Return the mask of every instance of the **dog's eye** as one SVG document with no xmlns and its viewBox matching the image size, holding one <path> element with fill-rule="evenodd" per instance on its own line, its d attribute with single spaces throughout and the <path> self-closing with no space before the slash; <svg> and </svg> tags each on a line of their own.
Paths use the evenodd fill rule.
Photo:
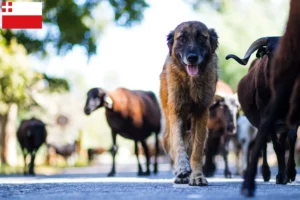
<svg viewBox="0 0 300 200">
<path fill-rule="evenodd" d="M 181 36 L 177 39 L 181 42 L 185 42 L 186 40 L 187 39 L 183 36 Z"/>
</svg>

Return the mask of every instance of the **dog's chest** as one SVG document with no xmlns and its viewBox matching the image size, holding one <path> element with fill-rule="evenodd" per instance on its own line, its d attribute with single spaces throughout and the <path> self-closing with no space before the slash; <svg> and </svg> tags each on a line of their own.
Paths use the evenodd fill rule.
<svg viewBox="0 0 300 200">
<path fill-rule="evenodd" d="M 186 84 L 182 84 L 175 93 L 175 97 L 176 99 L 175 101 L 178 107 L 177 107 L 180 111 L 181 112 L 193 112 L 198 110 L 202 110 L 206 107 L 205 102 L 203 96 L 203 88 L 193 88 L 188 86 L 190 85 Z"/>
</svg>

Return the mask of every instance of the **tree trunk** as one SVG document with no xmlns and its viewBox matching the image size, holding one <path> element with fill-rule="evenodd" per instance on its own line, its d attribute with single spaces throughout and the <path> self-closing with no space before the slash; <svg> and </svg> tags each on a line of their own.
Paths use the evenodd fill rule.
<svg viewBox="0 0 300 200">
<path fill-rule="evenodd" d="M 10 165 L 11 166 L 16 166 L 17 164 L 17 143 L 16 130 L 17 118 L 18 108 L 16 104 L 11 104 L 10 108 L 9 109 L 8 115 L 5 132 L 5 136 L 4 155 L 6 163 Z"/>
<path fill-rule="evenodd" d="M 5 132 L 8 116 L 8 114 L 2 114 L 4 115 L 0 115 L 0 163 L 2 164 L 6 164 L 5 156 L 4 152 L 5 146 L 6 130 Z"/>
</svg>

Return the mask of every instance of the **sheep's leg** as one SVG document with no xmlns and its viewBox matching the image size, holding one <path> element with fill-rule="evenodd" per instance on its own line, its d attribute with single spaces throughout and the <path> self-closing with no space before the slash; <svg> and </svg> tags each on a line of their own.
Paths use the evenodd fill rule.
<svg viewBox="0 0 300 200">
<path fill-rule="evenodd" d="M 32 151 L 31 154 L 31 159 L 29 169 L 29 174 L 31 175 L 35 175 L 34 168 L 34 164 L 36 151 Z"/>
<path fill-rule="evenodd" d="M 255 179 L 257 171 L 257 167 L 259 156 L 263 146 L 267 141 L 268 132 L 272 134 L 271 135 L 275 134 L 275 131 L 274 126 L 279 114 L 280 110 L 280 106 L 284 105 L 283 103 L 286 96 L 284 93 L 285 92 L 284 88 L 278 88 L 282 90 L 275 90 L 278 91 L 278 92 L 275 99 L 272 99 L 265 109 L 261 116 L 262 116 L 261 122 L 257 133 L 256 139 L 251 157 L 251 159 L 248 167 L 247 168 L 245 179 L 242 185 L 242 187 L 241 191 L 243 195 L 248 196 L 254 196 L 255 186 Z M 280 85 L 283 86 L 285 85 Z"/>
<path fill-rule="evenodd" d="M 237 136 L 235 136 L 234 138 L 233 136 L 234 147 L 235 155 L 236 167 L 235 171 L 235 175 L 241 175 L 241 170 L 243 166 L 241 162 L 241 149 L 238 142 Z M 243 160 L 243 157 L 242 158 Z"/>
<path fill-rule="evenodd" d="M 222 152 L 225 165 L 225 167 L 224 174 L 225 178 L 232 178 L 232 175 L 229 169 L 228 162 L 228 150 L 229 140 L 225 135 L 224 137 L 224 148 Z"/>
<path fill-rule="evenodd" d="M 159 148 L 159 144 L 158 133 L 155 133 L 155 149 L 156 149 L 155 154 L 154 169 L 153 171 L 155 175 L 156 174 L 158 173 L 158 160 Z"/>
<path fill-rule="evenodd" d="M 142 174 L 145 175 L 150 175 L 150 159 L 149 150 L 147 145 L 144 139 L 143 141 L 142 139 L 141 143 L 143 147 L 146 158 L 146 172 Z"/>
<path fill-rule="evenodd" d="M 112 162 L 112 167 L 111 172 L 107 175 L 110 177 L 115 175 L 115 158 L 118 148 L 118 146 L 116 144 L 116 138 L 117 134 L 114 132 L 112 132 L 112 136 L 113 144 L 111 151 L 112 157 L 113 164 Z"/>
<path fill-rule="evenodd" d="M 213 159 L 214 159 L 214 154 L 213 156 L 210 150 L 209 151 L 209 146 L 205 156 L 205 161 L 203 167 L 203 172 L 206 177 L 212 177 L 214 175 L 216 168 L 216 166 Z"/>
<path fill-rule="evenodd" d="M 285 145 L 286 141 L 287 133 L 283 133 L 280 135 L 279 142 L 276 135 L 277 134 L 272 134 L 271 136 L 273 144 L 273 147 L 277 157 L 278 163 L 278 173 L 276 177 L 276 184 L 287 184 L 286 170 L 285 153 Z"/>
<path fill-rule="evenodd" d="M 240 171 L 241 175 L 244 175 L 248 164 L 249 162 L 249 158 L 248 160 L 250 151 L 249 147 L 250 148 L 249 140 L 246 139 L 244 143 L 240 145 L 242 145 L 242 157 L 241 170 L 243 171 Z"/>
<path fill-rule="evenodd" d="M 272 127 L 272 124 L 271 126 L 273 120 L 265 119 L 266 122 L 262 124 L 258 131 L 257 137 L 255 142 L 254 147 L 251 153 L 251 158 L 245 174 L 245 179 L 242 186 L 242 194 L 246 196 L 252 196 L 254 195 L 255 185 L 255 178 L 257 171 L 257 167 L 259 156 L 263 146 L 267 141 L 268 129 L 268 127 Z"/>
<path fill-rule="evenodd" d="M 134 141 L 135 149 L 135 154 L 137 159 L 138 169 L 138 176 L 140 176 L 144 175 L 140 162 L 139 158 L 138 149 L 138 141 L 136 140 Z"/>
<path fill-rule="evenodd" d="M 261 173 L 265 182 L 268 182 L 270 180 L 271 174 L 269 166 L 267 160 L 267 142 L 266 142 L 263 147 L 262 154 L 263 152 L 263 163 L 261 167 Z"/>
<path fill-rule="evenodd" d="M 288 133 L 289 147 L 289 156 L 287 166 L 287 181 L 290 182 L 296 181 L 295 180 L 295 179 L 297 172 L 295 168 L 296 167 L 294 155 L 295 153 L 295 146 L 297 139 L 297 128 L 292 130 Z"/>
<path fill-rule="evenodd" d="M 27 173 L 27 165 L 26 161 L 27 153 L 25 148 L 22 149 L 23 154 L 24 164 L 24 175 L 28 174 Z"/>
</svg>

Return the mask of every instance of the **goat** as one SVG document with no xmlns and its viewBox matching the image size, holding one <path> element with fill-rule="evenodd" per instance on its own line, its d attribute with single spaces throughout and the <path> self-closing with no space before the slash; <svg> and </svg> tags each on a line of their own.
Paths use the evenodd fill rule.
<svg viewBox="0 0 300 200">
<path fill-rule="evenodd" d="M 228 152 L 228 147 L 230 138 L 230 134 L 232 131 L 232 116 L 228 107 L 225 103 L 223 98 L 216 95 L 215 100 L 209 109 L 209 116 L 207 126 L 209 131 L 205 150 L 205 162 L 203 168 L 203 172 L 206 177 L 211 177 L 215 173 L 216 167 L 214 161 L 215 156 L 220 153 L 223 157 L 225 165 L 224 174 L 225 178 L 231 178 L 231 173 L 228 166 L 228 158 L 227 160 Z"/>
<path fill-rule="evenodd" d="M 247 171 L 247 175 L 242 187 L 242 194 L 246 196 L 254 196 L 255 185 L 256 167 L 258 160 L 258 154 L 268 135 L 272 138 L 276 138 L 275 132 L 276 130 L 276 120 L 281 119 L 290 128 L 297 128 L 300 122 L 298 105 L 299 99 L 300 67 L 299 69 L 300 60 L 299 56 L 300 34 L 299 26 L 300 20 L 300 2 L 296 0 L 290 0 L 290 6 L 289 15 L 285 32 L 279 43 L 278 49 L 275 52 L 274 58 L 271 62 L 270 73 L 270 79 L 271 97 L 270 102 L 266 107 L 262 116 L 262 120 L 258 130 L 258 134 L 250 163 Z M 280 166 L 282 169 L 282 174 L 278 177 L 276 179 L 285 185 L 287 181 L 294 181 L 296 174 L 294 156 L 294 141 L 297 137 L 296 130 L 290 134 L 288 134 L 290 143 L 290 155 L 288 161 L 287 172 L 283 171 L 286 168 L 284 160 L 285 144 L 283 141 L 285 135 L 280 137 L 280 141 L 276 146 L 277 150 L 279 153 L 279 159 L 284 163 Z"/>
<path fill-rule="evenodd" d="M 21 148 L 23 154 L 24 162 L 24 174 L 26 174 L 35 175 L 34 168 L 34 164 L 36 153 L 40 147 L 46 140 L 47 135 L 46 126 L 42 121 L 38 119 L 33 117 L 33 118 L 25 120 L 22 120 L 20 125 L 17 131 L 17 138 L 21 147 Z M 32 155 L 31 156 L 31 159 L 29 167 L 29 169 L 27 169 L 27 164 L 26 159 L 28 154 Z"/>
<path fill-rule="evenodd" d="M 159 144 L 158 143 L 158 137 L 161 127 L 160 120 L 161 122 L 161 114 L 159 104 L 153 92 L 137 90 L 130 90 L 123 88 L 119 88 L 111 92 L 105 91 L 100 88 L 91 88 L 87 94 L 87 100 L 84 109 L 85 114 L 88 115 L 95 110 L 102 107 L 105 107 L 106 118 L 111 130 L 113 142 L 112 153 L 113 162 L 111 171 L 108 176 L 115 176 L 115 156 L 117 152 L 116 136 L 118 134 L 128 139 L 134 140 L 135 144 L 135 152 L 138 163 L 138 175 L 150 175 L 150 160 L 148 148 L 145 140 L 154 132 L 155 134 L 155 142 L 156 152 L 154 166 L 154 173 L 158 173 L 158 165 L 157 161 Z M 143 173 L 138 155 L 138 140 L 142 144 L 146 157 L 146 164 L 147 170 Z"/>
<path fill-rule="evenodd" d="M 240 81 L 238 85 L 238 98 L 242 108 L 246 116 L 252 125 L 258 128 L 262 119 L 265 117 L 265 110 L 271 97 L 271 91 L 269 82 L 270 78 L 271 61 L 272 61 L 280 37 L 264 37 L 258 39 L 251 44 L 245 55 L 244 59 L 241 59 L 234 55 L 228 55 L 225 59 L 234 58 L 239 64 L 246 65 L 251 55 L 254 51 L 258 50 L 256 57 L 261 57 L 254 60 L 249 68 L 248 72 Z M 296 141 L 289 132 L 289 130 L 283 120 L 277 117 L 276 126 L 273 133 L 280 133 L 279 143 L 275 134 L 271 134 L 271 138 L 278 162 L 278 174 L 276 177 L 276 184 L 287 184 L 287 179 L 285 173 L 285 167 L 284 152 L 281 147 L 285 142 L 288 134 L 290 143 L 290 152 L 291 152 Z M 267 145 L 267 137 L 266 140 L 257 139 L 254 141 L 263 147 L 263 164 L 261 169 L 264 180 L 269 182 L 270 176 L 270 170 L 267 161 L 267 155 L 266 151 Z M 254 178 L 253 183 L 248 181 L 249 171 L 252 178 L 253 169 L 256 173 L 257 162 L 256 161 L 255 171 L 253 164 L 247 166 L 247 170 L 245 176 L 246 179 L 243 186 L 243 189 L 254 186 Z M 252 159 L 257 160 L 259 155 L 255 150 L 252 154 L 250 162 L 252 164 Z M 248 193 L 244 195 L 250 196 L 253 195 L 253 190 L 247 192 L 247 189 L 242 191 Z M 290 180 L 294 179 L 293 174 L 287 178 Z M 289 159 L 294 160 L 293 155 L 290 155 Z M 288 169 L 294 168 L 290 163 Z"/>
</svg>

